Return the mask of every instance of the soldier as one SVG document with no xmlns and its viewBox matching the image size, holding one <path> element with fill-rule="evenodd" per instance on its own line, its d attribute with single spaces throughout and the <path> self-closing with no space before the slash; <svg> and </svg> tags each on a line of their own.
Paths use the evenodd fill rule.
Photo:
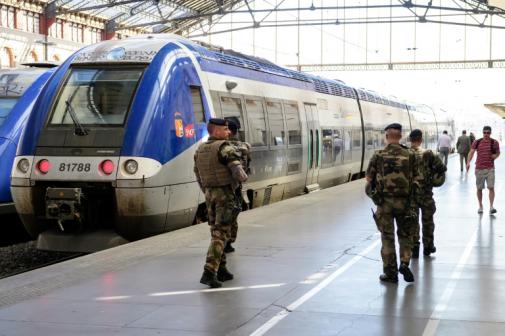
<svg viewBox="0 0 505 336">
<path fill-rule="evenodd" d="M 430 150 L 426 150 L 421 147 L 423 139 L 421 130 L 416 129 L 411 132 L 409 136 L 411 143 L 411 148 L 416 155 L 419 170 L 417 180 L 419 188 L 416 194 L 417 214 L 422 213 L 423 252 L 424 256 L 428 256 L 432 253 L 436 252 L 436 248 L 434 244 L 434 232 L 435 226 L 433 218 L 436 210 L 435 200 L 433 198 L 433 187 L 442 185 L 445 179 L 445 172 L 447 169 L 441 159 Z M 418 258 L 420 245 L 420 232 L 419 223 L 417 220 L 414 232 L 412 258 Z"/>
<path fill-rule="evenodd" d="M 250 151 L 251 147 L 249 143 L 240 141 L 238 134 L 238 130 L 241 128 L 240 121 L 234 117 L 226 118 L 230 132 L 230 136 L 229 140 L 237 149 L 241 154 L 241 163 L 244 170 L 249 175 L 249 165 L 251 160 Z M 231 238 L 227 243 L 224 249 L 224 253 L 230 253 L 235 251 L 235 249 L 231 244 L 235 242 L 237 237 L 238 228 L 238 224 L 237 219 L 239 214 L 242 209 L 243 200 L 242 193 L 242 184 L 239 182 L 235 189 L 236 205 L 235 204 L 234 218 L 232 222 L 231 231 Z"/>
<path fill-rule="evenodd" d="M 387 146 L 382 150 L 376 152 L 370 160 L 366 173 L 367 186 L 365 190 L 377 206 L 377 211 L 373 215 L 381 235 L 382 244 L 381 253 L 383 264 L 383 274 L 379 276 L 380 281 L 398 283 L 398 271 L 402 274 L 406 282 L 414 282 L 414 276 L 409 267 L 412 250 L 413 229 L 414 227 L 415 211 L 412 207 L 415 180 L 417 176 L 417 171 L 415 154 L 406 147 L 400 144 L 402 126 L 396 122 L 385 127 Z M 400 248 L 400 265 L 398 269 L 395 246 L 394 225 L 396 219 L 397 232 Z"/>
<path fill-rule="evenodd" d="M 241 155 L 231 143 L 225 140 L 229 137 L 229 130 L 225 119 L 210 119 L 207 128 L 210 136 L 209 140 L 199 145 L 194 158 L 195 162 L 194 171 L 198 182 L 205 195 L 211 235 L 211 239 L 202 276 L 200 282 L 213 288 L 217 288 L 222 286 L 221 282 L 233 279 L 233 275 L 226 269 L 226 257 L 223 251 L 225 245 L 230 238 L 231 226 L 235 204 L 234 185 L 247 181 L 247 175 L 243 169 L 240 161 Z"/>
</svg>

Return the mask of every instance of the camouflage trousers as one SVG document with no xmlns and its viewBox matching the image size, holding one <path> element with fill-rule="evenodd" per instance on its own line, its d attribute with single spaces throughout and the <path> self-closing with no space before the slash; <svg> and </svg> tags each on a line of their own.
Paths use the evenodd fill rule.
<svg viewBox="0 0 505 336">
<path fill-rule="evenodd" d="M 413 221 L 407 219 L 407 200 L 398 198 L 384 198 L 383 203 L 377 207 L 376 218 L 377 226 L 381 234 L 382 246 L 381 251 L 384 273 L 390 275 L 394 275 L 398 273 L 398 268 L 395 244 L 395 227 L 394 222 L 396 221 L 398 241 L 400 246 L 399 253 L 401 262 L 409 264 L 412 253 L 414 228 L 415 228 Z"/>
<path fill-rule="evenodd" d="M 242 209 L 242 190 L 241 186 L 240 186 L 235 189 L 235 205 L 233 215 L 233 220 L 231 224 L 231 233 L 230 242 L 233 243 L 236 241 L 238 230 L 238 224 L 237 220 L 240 213 Z"/>
<path fill-rule="evenodd" d="M 434 215 L 436 211 L 436 207 L 435 202 L 432 196 L 421 198 L 419 207 L 417 210 L 419 218 L 420 216 L 422 219 L 422 234 L 423 246 L 426 247 L 432 246 L 434 242 L 434 231 L 435 227 L 434 220 Z M 414 230 L 414 236 L 413 241 L 414 245 L 419 245 L 420 239 L 420 226 L 418 221 Z M 422 216 L 419 215 L 421 212 Z"/>
<path fill-rule="evenodd" d="M 226 186 L 224 187 L 214 187 L 205 189 L 205 195 L 208 214 L 208 223 L 210 227 L 211 239 L 206 258 L 205 269 L 214 273 L 218 271 L 219 267 L 226 265 L 226 256 L 223 250 L 227 242 L 230 238 L 231 232 L 231 224 L 233 220 L 233 214 L 235 203 L 235 195 L 231 186 Z"/>
</svg>

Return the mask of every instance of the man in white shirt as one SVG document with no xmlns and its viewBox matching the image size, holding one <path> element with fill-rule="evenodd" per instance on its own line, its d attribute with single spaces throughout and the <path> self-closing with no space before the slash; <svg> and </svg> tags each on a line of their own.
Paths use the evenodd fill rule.
<svg viewBox="0 0 505 336">
<path fill-rule="evenodd" d="M 447 166 L 448 158 L 449 152 L 450 154 L 451 144 L 452 140 L 451 139 L 448 135 L 446 130 L 444 130 L 442 135 L 440 135 L 437 146 L 437 149 L 445 165 Z"/>
</svg>

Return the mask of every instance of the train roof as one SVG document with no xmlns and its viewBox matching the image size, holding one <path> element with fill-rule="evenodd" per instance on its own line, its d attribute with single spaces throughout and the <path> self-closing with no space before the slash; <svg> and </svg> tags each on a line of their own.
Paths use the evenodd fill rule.
<svg viewBox="0 0 505 336">
<path fill-rule="evenodd" d="M 315 91 L 324 94 L 359 99 L 379 104 L 392 106 L 405 109 L 405 104 L 398 100 L 391 98 L 363 89 L 356 89 L 338 80 L 332 80 L 282 67 L 262 58 L 248 55 L 234 51 L 212 46 L 202 42 L 191 41 L 180 36 L 172 34 L 150 34 L 130 37 L 122 40 L 105 41 L 82 49 L 76 56 L 72 63 L 107 62 L 131 62 L 150 63 L 158 51 L 169 42 L 180 42 L 193 52 L 200 63 L 204 61 L 212 62 L 263 73 L 305 83 Z"/>
</svg>

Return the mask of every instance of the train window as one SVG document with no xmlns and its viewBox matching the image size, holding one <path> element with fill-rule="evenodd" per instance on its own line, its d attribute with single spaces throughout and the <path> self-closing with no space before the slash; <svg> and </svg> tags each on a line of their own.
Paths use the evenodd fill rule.
<svg viewBox="0 0 505 336">
<path fill-rule="evenodd" d="M 284 107 L 286 119 L 286 123 L 288 131 L 288 139 L 290 145 L 294 145 L 301 144 L 301 129 L 299 113 L 297 103 L 284 103 Z"/>
<path fill-rule="evenodd" d="M 373 131 L 371 130 L 367 130 L 366 133 L 366 143 L 367 147 L 373 147 L 374 142 L 373 135 Z"/>
<path fill-rule="evenodd" d="M 195 118 L 195 123 L 206 123 L 205 113 L 202 100 L 200 88 L 198 87 L 190 87 L 191 92 L 193 109 Z"/>
<path fill-rule="evenodd" d="M 354 149 L 361 147 L 361 130 L 355 129 L 354 129 L 352 133 L 352 145 Z"/>
<path fill-rule="evenodd" d="M 348 162 L 352 161 L 352 145 L 351 130 L 349 129 L 345 129 L 343 133 L 344 135 L 343 139 L 344 143 L 344 156 L 343 160 L 346 162 Z"/>
<path fill-rule="evenodd" d="M 335 164 L 336 165 L 342 162 L 343 149 L 344 145 L 343 132 L 340 130 L 334 130 L 333 133 L 333 156 Z"/>
<path fill-rule="evenodd" d="M 238 131 L 240 141 L 245 141 L 245 129 L 243 115 L 243 111 L 241 99 L 232 97 L 221 96 L 222 116 L 225 118 L 238 118 L 242 128 Z"/>
<path fill-rule="evenodd" d="M 266 103 L 271 137 L 271 146 L 280 146 L 286 144 L 285 140 L 285 136 L 284 123 L 282 112 L 282 107 L 281 103 L 277 102 L 273 102 L 267 101 Z"/>
<path fill-rule="evenodd" d="M 267 146 L 266 127 L 266 123 L 264 110 L 262 101 L 254 99 L 246 99 L 245 102 L 248 115 L 250 131 L 250 142 L 251 146 L 256 147 Z"/>
<path fill-rule="evenodd" d="M 0 126 L 2 125 L 9 114 L 14 107 L 18 100 L 18 98 L 7 98 L 3 99 L 0 99 Z"/>
<path fill-rule="evenodd" d="M 143 68 L 72 68 L 56 100 L 53 113 L 50 119 L 50 125 L 68 125 L 72 124 L 97 125 L 122 125 L 124 121 L 138 83 L 143 72 Z"/>
<path fill-rule="evenodd" d="M 322 137 L 321 160 L 321 164 L 322 168 L 332 167 L 333 163 L 333 133 L 332 129 L 322 129 L 321 131 Z"/>
<path fill-rule="evenodd" d="M 373 145 L 375 149 L 376 149 L 380 148 L 381 142 L 380 140 L 381 136 L 380 130 L 375 130 L 374 132 L 374 136 Z"/>
</svg>

